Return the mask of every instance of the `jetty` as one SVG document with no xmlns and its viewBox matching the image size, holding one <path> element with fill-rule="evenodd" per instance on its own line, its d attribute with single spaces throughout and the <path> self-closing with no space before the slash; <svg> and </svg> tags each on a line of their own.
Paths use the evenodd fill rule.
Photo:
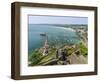
<svg viewBox="0 0 100 82">
<path fill-rule="evenodd" d="M 45 37 L 45 40 L 42 53 L 43 55 L 43 56 L 48 54 L 49 45 L 48 44 L 48 37 L 46 33 L 41 33 L 40 35 L 43 37 Z"/>
</svg>

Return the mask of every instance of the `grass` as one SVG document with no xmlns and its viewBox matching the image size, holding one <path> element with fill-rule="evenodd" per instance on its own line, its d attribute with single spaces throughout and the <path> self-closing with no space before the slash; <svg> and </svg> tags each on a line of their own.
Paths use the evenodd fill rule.
<svg viewBox="0 0 100 82">
<path fill-rule="evenodd" d="M 30 62 L 32 62 L 28 65 L 31 66 L 43 65 L 47 65 L 55 59 L 56 59 L 56 50 L 58 50 L 54 47 L 50 47 L 49 49 L 49 53 L 48 54 L 44 56 L 40 53 L 39 52 L 38 50 L 33 51 L 30 55 L 29 53 L 28 60 Z M 60 48 L 63 49 L 66 54 L 66 56 L 70 56 L 74 51 L 76 55 L 84 55 L 82 56 L 87 57 L 88 53 L 88 50 L 85 45 L 82 44 L 84 43 L 80 43 L 76 45 L 75 46 L 75 47 L 70 46 L 67 48 L 62 48 L 64 47 Z M 62 60 L 61 62 L 58 58 L 58 60 L 55 60 L 59 66 L 60 65 L 62 64 Z M 76 53 L 76 51 L 77 51 L 77 52 Z"/>
<path fill-rule="evenodd" d="M 70 56 L 74 51 L 76 55 L 83 55 L 85 58 L 88 54 L 88 50 L 86 46 L 82 44 L 84 43 L 80 42 L 79 44 L 75 45 L 76 47 L 75 48 L 71 47 L 69 47 L 65 49 L 64 48 L 64 52 L 68 55 L 66 56 Z"/>
<path fill-rule="evenodd" d="M 86 46 L 81 43 L 79 44 L 80 52 L 85 58 L 88 54 L 88 48 L 87 50 Z"/>
<path fill-rule="evenodd" d="M 29 56 L 30 57 L 28 57 L 30 62 L 32 63 L 28 65 L 30 66 L 43 65 L 44 65 L 48 63 L 53 59 L 55 58 L 56 50 L 55 48 L 50 48 L 50 50 L 48 54 L 49 55 L 44 56 L 37 51 L 33 51 Z"/>
</svg>

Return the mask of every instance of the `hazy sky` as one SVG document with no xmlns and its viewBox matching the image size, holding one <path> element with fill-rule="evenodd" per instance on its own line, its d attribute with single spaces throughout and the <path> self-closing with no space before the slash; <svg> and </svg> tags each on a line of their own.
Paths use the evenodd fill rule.
<svg viewBox="0 0 100 82">
<path fill-rule="evenodd" d="M 86 17 L 69 17 L 65 16 L 67 17 L 63 16 L 36 16 L 32 15 L 34 16 L 29 16 L 28 20 L 30 21 L 27 23 L 32 24 L 88 24 L 88 18 Z"/>
</svg>

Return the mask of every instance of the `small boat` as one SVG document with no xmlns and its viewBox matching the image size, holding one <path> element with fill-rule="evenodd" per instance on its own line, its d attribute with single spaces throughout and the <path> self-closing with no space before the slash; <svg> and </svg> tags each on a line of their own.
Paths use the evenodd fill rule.
<svg viewBox="0 0 100 82">
<path fill-rule="evenodd" d="M 40 33 L 41 36 L 46 36 L 46 33 Z"/>
</svg>

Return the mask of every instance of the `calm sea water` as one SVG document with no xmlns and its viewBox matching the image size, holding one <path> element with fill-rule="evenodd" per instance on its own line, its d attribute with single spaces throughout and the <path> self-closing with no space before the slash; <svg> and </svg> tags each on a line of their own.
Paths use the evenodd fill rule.
<svg viewBox="0 0 100 82">
<path fill-rule="evenodd" d="M 73 29 L 69 28 L 62 27 L 58 26 L 50 25 L 43 25 L 33 24 L 29 24 L 28 31 L 28 50 L 29 54 L 31 51 L 41 47 L 44 45 L 45 37 L 39 35 L 42 33 L 46 33 L 48 37 L 48 42 L 50 46 L 59 46 L 71 44 L 75 44 L 80 41 L 80 40 L 76 33 Z"/>
</svg>

